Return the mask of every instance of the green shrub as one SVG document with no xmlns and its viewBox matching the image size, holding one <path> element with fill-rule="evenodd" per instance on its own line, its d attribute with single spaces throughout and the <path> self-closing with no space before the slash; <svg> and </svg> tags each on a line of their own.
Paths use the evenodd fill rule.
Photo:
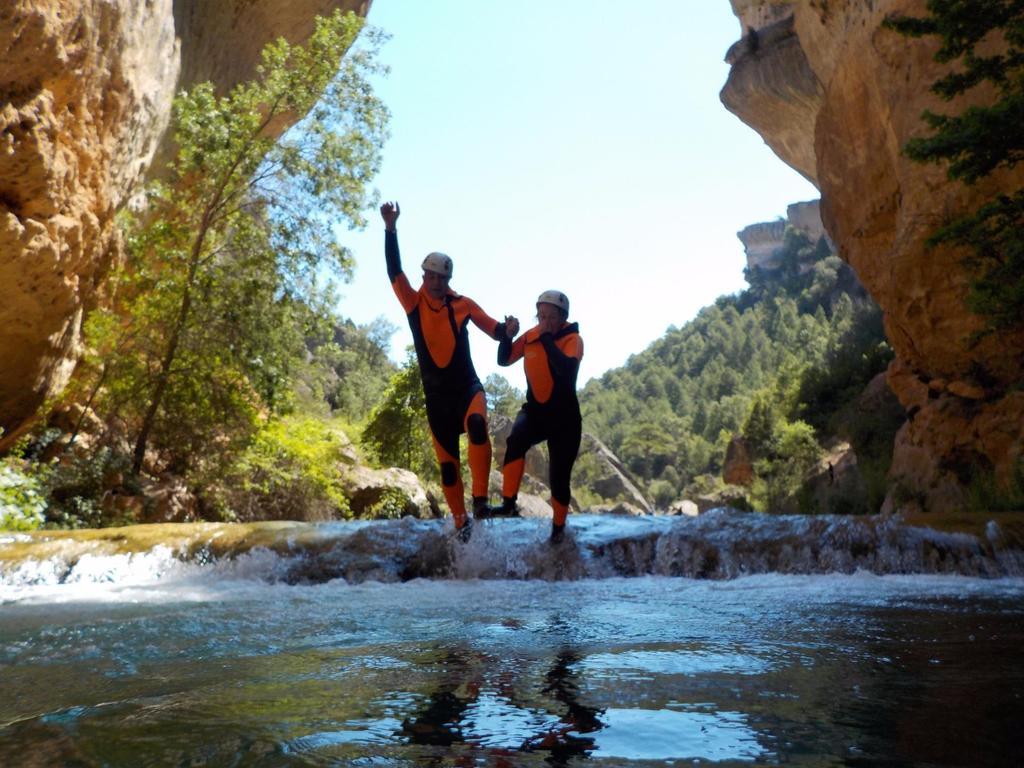
<svg viewBox="0 0 1024 768">
<path fill-rule="evenodd" d="M 34 474 L 18 459 L 6 459 L 0 462 L 0 529 L 19 531 L 36 530 L 44 524 L 47 505 L 43 480 L 38 474 Z"/>
<path fill-rule="evenodd" d="M 360 443 L 370 457 L 381 466 L 392 466 L 408 469 L 422 478 L 434 477 L 437 473 L 437 461 L 434 453 L 426 415 L 426 409 L 420 372 L 414 353 L 410 347 L 405 361 L 401 367 L 392 377 L 381 399 L 371 414 L 361 434 Z"/>
<path fill-rule="evenodd" d="M 315 418 L 298 416 L 271 421 L 262 427 L 249 447 L 243 452 L 225 478 L 212 484 L 204 494 L 204 502 L 218 511 L 221 517 L 245 520 L 271 519 L 318 520 L 351 517 L 351 509 L 340 480 L 339 467 L 349 461 L 346 452 L 349 440 L 340 429 Z"/>
<path fill-rule="evenodd" d="M 406 507 L 406 496 L 402 491 L 396 488 L 386 488 L 383 492 L 380 499 L 366 510 L 365 517 L 372 519 L 398 519 L 404 516 Z"/>
<path fill-rule="evenodd" d="M 134 494 L 141 494 L 141 488 L 129 477 L 130 457 L 107 447 L 103 447 L 90 454 L 68 456 L 59 462 L 53 464 L 47 475 L 45 486 L 49 504 L 45 515 L 48 527 L 67 528 L 94 528 L 129 524 L 139 522 L 133 517 L 126 517 L 124 512 L 105 512 L 102 502 L 105 492 L 114 487 L 120 487 Z"/>
<path fill-rule="evenodd" d="M 664 480 L 659 479 L 654 481 L 649 485 L 648 492 L 648 496 L 653 500 L 655 507 L 662 510 L 666 509 L 676 500 L 677 492 L 675 487 L 670 483 Z"/>
<path fill-rule="evenodd" d="M 804 479 L 819 457 L 821 451 L 815 438 L 813 427 L 803 421 L 797 421 L 789 423 L 780 421 L 775 424 L 769 442 L 773 449 L 769 455 L 755 462 L 756 479 L 752 487 L 752 494 L 757 508 L 771 512 L 797 512 L 800 508 L 800 490 Z"/>
</svg>

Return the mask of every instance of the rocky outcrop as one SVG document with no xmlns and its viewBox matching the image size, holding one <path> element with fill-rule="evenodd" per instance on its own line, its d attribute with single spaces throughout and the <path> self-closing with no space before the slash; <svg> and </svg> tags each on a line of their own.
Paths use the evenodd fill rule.
<svg viewBox="0 0 1024 768">
<path fill-rule="evenodd" d="M 690 517 L 697 517 L 700 513 L 700 509 L 696 503 L 687 499 L 680 499 L 670 505 L 666 513 L 672 515 Z"/>
<path fill-rule="evenodd" d="M 396 468 L 373 469 L 362 465 L 354 465 L 341 470 L 341 481 L 353 515 L 358 518 L 396 518 L 405 516 L 428 518 L 442 516 L 436 499 L 424 489 L 416 474 L 406 469 Z"/>
<path fill-rule="evenodd" d="M 908 138 L 925 133 L 921 112 L 959 110 L 986 95 L 977 93 L 948 105 L 930 93 L 929 86 L 947 69 L 933 60 L 935 41 L 909 40 L 880 26 L 892 14 L 923 15 L 924 0 L 830 1 L 731 0 L 744 32 L 728 54 L 733 69 L 721 97 L 726 106 L 759 132 L 777 155 L 820 187 L 822 219 L 833 242 L 884 311 L 887 334 L 897 357 L 890 371 L 889 384 L 908 411 L 909 421 L 896 437 L 889 507 L 900 507 L 899 498 L 913 498 L 930 511 L 961 507 L 971 478 L 988 472 L 1008 481 L 1024 449 L 1024 402 L 1016 388 L 1024 378 L 1024 332 L 979 335 L 985 323 L 964 306 L 970 278 L 962 263 L 963 252 L 947 247 L 927 249 L 924 241 L 944 217 L 968 210 L 993 190 L 1017 188 L 1024 182 L 1024 169 L 998 175 L 971 189 L 947 180 L 943 167 L 914 163 L 901 153 Z"/>
<path fill-rule="evenodd" d="M 653 506 L 631 479 L 628 471 L 615 454 L 596 437 L 584 432 L 580 450 L 580 458 L 588 456 L 598 469 L 595 476 L 589 483 L 590 490 L 607 500 L 620 502 L 646 513 L 653 513 Z"/>
<path fill-rule="evenodd" d="M 584 432 L 572 480 L 573 498 L 569 507 L 574 511 L 581 511 L 575 496 L 576 491 L 583 490 L 610 503 L 599 509 L 589 509 L 596 512 L 607 512 L 619 502 L 624 502 L 632 508 L 645 513 L 654 512 L 653 506 L 637 486 L 620 460 L 608 447 L 592 434 Z M 529 448 L 524 461 L 524 474 L 521 486 L 520 501 L 527 495 L 547 499 L 550 495 L 548 484 L 548 456 L 545 442 Z M 503 466 L 506 442 L 513 424 L 512 420 L 501 414 L 496 413 L 489 416 L 495 467 Z M 501 486 L 500 474 L 494 472 L 491 481 L 491 493 L 500 496 Z M 580 471 L 585 464 L 589 469 Z"/>
<path fill-rule="evenodd" d="M 819 514 L 854 514 L 877 511 L 868 509 L 867 488 L 858 466 L 858 461 L 856 453 L 848 442 L 838 440 L 826 448 L 826 452 L 805 480 L 804 486 L 805 498 L 802 506 L 804 511 Z"/>
<path fill-rule="evenodd" d="M 772 222 L 763 222 L 749 225 L 736 234 L 744 247 L 748 269 L 774 270 L 781 266 L 779 254 L 783 246 L 785 232 L 787 225 L 786 221 L 780 219 Z"/>
<path fill-rule="evenodd" d="M 787 208 L 787 215 L 785 219 L 749 225 L 736 234 L 744 246 L 748 269 L 774 270 L 782 266 L 780 257 L 784 244 L 786 230 L 791 228 L 807 236 L 812 243 L 817 243 L 824 236 L 832 251 L 836 250 L 829 240 L 821 219 L 820 208 L 820 201 L 816 200 L 790 204 Z M 804 271 L 813 267 L 814 259 L 810 258 L 807 262 L 800 264 L 800 270 Z"/>
<path fill-rule="evenodd" d="M 754 470 L 750 453 L 746 440 L 740 436 L 733 436 L 727 447 L 723 467 L 723 481 L 727 484 L 733 485 L 750 486 L 754 479 Z"/>
<path fill-rule="evenodd" d="M 493 464 L 499 468 L 503 466 L 507 440 L 512 430 L 513 420 L 505 415 L 498 413 L 494 413 L 489 418 L 489 425 L 493 448 Z M 524 459 L 524 475 L 546 484 L 548 477 L 548 456 L 545 442 L 529 448 Z"/>
<path fill-rule="evenodd" d="M 815 119 L 823 96 L 821 82 L 808 61 L 794 26 L 794 16 L 786 3 L 733 0 L 734 11 L 743 6 L 744 35 L 729 51 L 726 57 L 731 66 L 730 75 L 722 94 L 722 100 L 728 108 L 766 137 L 766 142 L 781 158 L 811 181 L 816 180 L 817 166 L 813 140 Z"/>
<path fill-rule="evenodd" d="M 101 298 L 103 279 L 121 251 L 113 216 L 139 188 L 157 157 L 167 154 L 166 133 L 174 91 L 209 78 L 223 90 L 252 75 L 261 46 L 277 36 L 300 40 L 311 31 L 314 16 L 338 7 L 366 14 L 370 0 L 69 0 L 7 0 L 0 8 L 0 429 L 0 449 L 11 441 L 44 399 L 63 389 L 78 359 L 83 315 Z"/>
</svg>

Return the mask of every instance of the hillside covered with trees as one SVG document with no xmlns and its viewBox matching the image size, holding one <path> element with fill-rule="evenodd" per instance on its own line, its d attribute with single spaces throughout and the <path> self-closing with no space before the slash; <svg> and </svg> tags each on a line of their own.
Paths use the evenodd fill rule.
<svg viewBox="0 0 1024 768">
<path fill-rule="evenodd" d="M 718 299 L 681 328 L 670 328 L 665 336 L 630 358 L 626 365 L 588 383 L 581 394 L 585 428 L 601 437 L 623 460 L 658 506 L 718 488 L 730 440 L 741 435 L 754 464 L 755 478 L 741 498 L 761 509 L 799 508 L 822 512 L 798 497 L 805 476 L 824 457 L 824 446 L 839 437 L 852 443 L 868 493 L 860 511 L 876 510 L 883 496 L 893 434 L 903 416 L 889 396 L 869 414 L 856 412 L 856 401 L 891 359 L 877 308 L 823 237 L 813 243 L 806 233 L 789 226 L 776 259 L 777 269 L 747 269 L 748 290 Z"/>
</svg>

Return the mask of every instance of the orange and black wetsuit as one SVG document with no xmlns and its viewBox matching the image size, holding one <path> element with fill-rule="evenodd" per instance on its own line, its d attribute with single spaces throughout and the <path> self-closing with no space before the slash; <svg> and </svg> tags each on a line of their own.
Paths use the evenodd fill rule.
<svg viewBox="0 0 1024 768">
<path fill-rule="evenodd" d="M 527 399 L 516 419 L 507 441 L 503 470 L 503 496 L 507 506 L 515 502 L 524 470 L 524 457 L 530 447 L 546 440 L 549 451 L 550 488 L 552 493 L 553 523 L 558 526 L 565 525 L 570 499 L 570 478 L 581 440 L 581 414 L 576 392 L 576 382 L 579 365 L 583 355 L 583 342 L 576 323 L 563 325 L 556 333 L 541 333 L 536 326 L 512 341 L 500 338 L 497 363 L 507 367 L 523 357 L 527 384 Z"/>
<path fill-rule="evenodd" d="M 470 320 L 485 333 L 498 340 L 505 339 L 505 326 L 489 316 L 473 301 L 450 290 L 441 301 L 432 299 L 424 286 L 414 290 L 401 267 L 397 235 L 396 231 L 385 231 L 385 251 L 388 275 L 395 293 L 407 315 L 417 355 L 424 390 L 428 420 L 433 438 L 433 444 L 440 466 L 443 492 L 459 529 L 467 519 L 459 456 L 459 435 L 465 431 L 469 437 L 468 456 L 472 479 L 472 491 L 475 503 L 486 504 L 492 451 L 487 428 L 485 394 L 470 357 L 468 326 Z"/>
</svg>

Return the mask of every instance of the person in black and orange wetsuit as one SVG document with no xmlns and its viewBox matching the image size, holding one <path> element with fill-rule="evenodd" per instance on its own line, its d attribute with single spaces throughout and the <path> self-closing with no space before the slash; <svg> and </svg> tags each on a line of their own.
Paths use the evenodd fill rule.
<svg viewBox="0 0 1024 768">
<path fill-rule="evenodd" d="M 577 323 L 568 323 L 569 299 L 560 291 L 544 291 L 537 300 L 538 324 L 513 341 L 509 338 L 499 339 L 498 364 L 508 366 L 523 358 L 527 384 L 527 402 L 522 406 L 508 438 L 503 468 L 502 508 L 490 511 L 492 516 L 517 516 L 516 500 L 524 469 L 524 458 L 529 447 L 546 440 L 548 445 L 551 500 L 553 511 L 551 540 L 555 543 L 562 538 L 569 508 L 571 471 L 576 459 L 581 440 L 581 414 L 576 392 L 576 380 L 583 353 L 583 343 Z"/>
<path fill-rule="evenodd" d="M 445 254 L 432 252 L 423 261 L 423 283 L 418 291 L 413 288 L 401 267 L 396 224 L 400 211 L 398 204 L 387 202 L 379 209 L 385 224 L 385 252 L 388 276 L 408 319 L 419 363 L 434 450 L 440 465 L 442 488 L 461 539 L 468 540 L 472 522 L 467 514 L 460 468 L 459 435 L 464 431 L 468 436 L 468 459 L 471 473 L 474 512 L 488 509 L 488 483 L 492 452 L 487 426 L 485 392 L 471 362 L 467 324 L 471 321 L 486 334 L 499 341 L 513 337 L 520 325 L 515 317 L 506 317 L 503 324 L 488 316 L 475 302 L 450 290 L 453 261 Z"/>
</svg>

